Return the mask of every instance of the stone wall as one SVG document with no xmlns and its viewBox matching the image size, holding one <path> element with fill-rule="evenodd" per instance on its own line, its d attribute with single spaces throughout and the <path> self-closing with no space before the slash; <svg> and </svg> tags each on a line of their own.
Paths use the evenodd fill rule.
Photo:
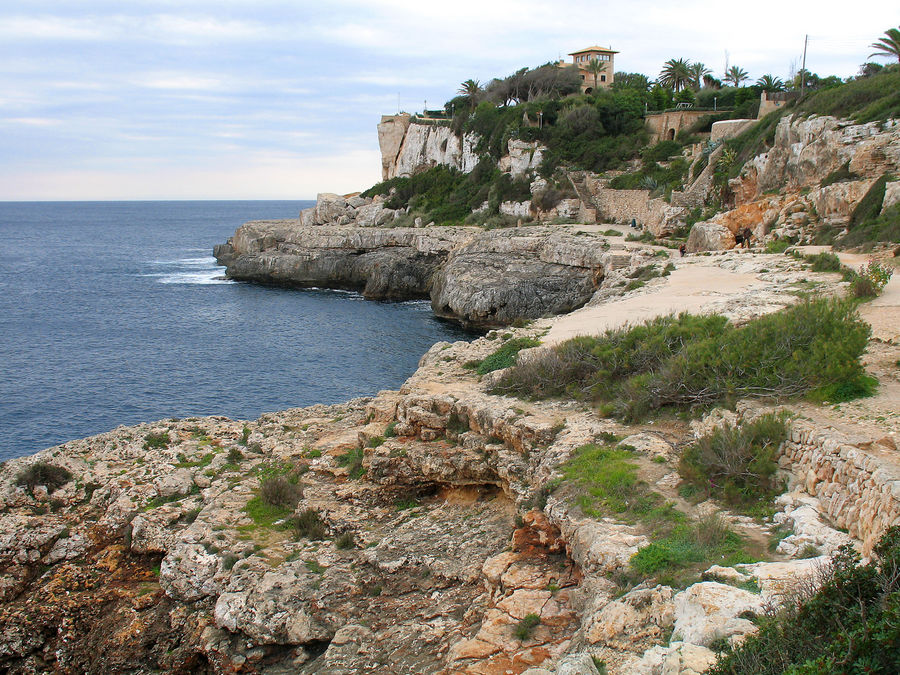
<svg viewBox="0 0 900 675">
<path fill-rule="evenodd" d="M 651 198 L 649 190 L 616 190 L 607 188 L 605 180 L 588 175 L 585 179 L 586 187 L 590 193 L 597 211 L 598 222 L 629 224 L 633 218 L 637 224 L 648 229 L 656 236 L 660 236 L 671 231 L 684 216 L 685 208 L 671 205 L 661 198 Z"/>
<path fill-rule="evenodd" d="M 673 139 L 682 129 L 688 127 L 701 117 L 711 114 L 710 111 L 679 110 L 669 112 L 647 115 L 644 122 L 651 133 L 651 145 L 661 141 Z"/>
<path fill-rule="evenodd" d="M 866 438 L 852 438 L 832 429 L 821 429 L 804 420 L 797 420 L 793 422 L 791 440 L 783 444 L 779 465 L 790 473 L 792 482 L 820 501 L 825 516 L 837 527 L 845 529 L 852 536 L 862 541 L 862 553 L 868 555 L 884 531 L 892 525 L 900 525 L 900 461 L 891 436 L 874 443 Z"/>
</svg>

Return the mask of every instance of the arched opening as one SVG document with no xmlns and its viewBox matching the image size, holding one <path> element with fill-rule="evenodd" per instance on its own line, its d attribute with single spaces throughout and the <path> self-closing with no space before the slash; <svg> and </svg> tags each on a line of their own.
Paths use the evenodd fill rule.
<svg viewBox="0 0 900 675">
<path fill-rule="evenodd" d="M 593 88 L 591 87 L 587 87 L 584 92 L 586 94 L 592 94 L 593 90 Z"/>
<path fill-rule="evenodd" d="M 674 128 L 669 130 L 668 135 L 667 133 L 668 140 L 674 140 L 675 138 L 676 132 Z"/>
</svg>

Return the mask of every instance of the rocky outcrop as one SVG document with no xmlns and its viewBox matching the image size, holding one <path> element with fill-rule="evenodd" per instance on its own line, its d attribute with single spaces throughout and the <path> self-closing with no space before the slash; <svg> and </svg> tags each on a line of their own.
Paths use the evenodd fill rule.
<svg viewBox="0 0 900 675">
<path fill-rule="evenodd" d="M 227 243 L 216 247 L 214 253 L 230 278 L 296 287 L 322 287 L 358 290 L 369 299 L 398 299 L 430 297 L 435 314 L 475 328 L 490 327 L 570 311 L 587 303 L 604 278 L 605 271 L 617 257 L 616 249 L 602 237 L 583 233 L 575 234 L 542 227 L 533 227 L 486 231 L 463 227 L 395 228 L 305 227 L 294 221 L 255 221 L 243 225 Z"/>
<path fill-rule="evenodd" d="M 384 116 L 378 126 L 379 142 L 382 154 L 382 168 L 383 180 L 401 176 L 409 176 L 440 164 L 468 173 L 473 170 L 479 159 L 474 147 L 479 142 L 476 134 L 455 135 L 447 122 L 422 120 L 404 115 Z"/>
<path fill-rule="evenodd" d="M 769 151 L 752 159 L 745 164 L 739 180 L 734 185 L 737 205 L 757 200 L 766 191 L 798 191 L 803 188 L 818 187 L 822 180 L 846 164 L 850 172 L 862 179 L 873 179 L 885 173 L 897 173 L 900 169 L 900 120 L 855 124 L 828 116 L 803 118 L 787 115 L 777 123 L 773 147 Z"/>
<path fill-rule="evenodd" d="M 571 311 L 586 303 L 598 287 L 607 253 L 602 247 L 585 245 L 585 241 L 577 236 L 556 232 L 542 227 L 487 232 L 455 249 L 435 276 L 432 292 L 432 306 L 436 315 L 445 318 L 462 317 L 466 324 L 492 326 L 508 324 L 519 318 L 534 318 Z"/>
<path fill-rule="evenodd" d="M 216 246 L 214 253 L 230 278 L 296 287 L 322 287 L 360 290 L 367 299 L 402 299 L 428 297 L 434 274 L 452 249 L 473 236 L 473 230 L 466 228 L 391 228 L 303 227 L 295 221 L 254 221 L 241 226 L 227 244 Z"/>
</svg>

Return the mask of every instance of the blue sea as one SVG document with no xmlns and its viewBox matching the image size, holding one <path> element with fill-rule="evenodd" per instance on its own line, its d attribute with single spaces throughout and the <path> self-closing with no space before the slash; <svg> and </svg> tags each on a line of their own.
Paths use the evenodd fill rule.
<svg viewBox="0 0 900 675">
<path fill-rule="evenodd" d="M 166 418 L 219 414 L 238 419 L 254 419 L 264 412 L 317 403 L 334 403 L 398 386 L 414 371 L 421 355 L 436 341 L 472 338 L 456 327 L 433 318 L 428 301 L 390 303 L 365 301 L 355 293 L 324 290 L 288 290 L 227 281 L 211 255 L 213 244 L 224 242 L 242 222 L 255 219 L 293 218 L 312 201 L 175 201 L 171 202 L 0 202 L 0 460 L 27 454 L 72 439 L 107 431 L 116 426 Z"/>
</svg>

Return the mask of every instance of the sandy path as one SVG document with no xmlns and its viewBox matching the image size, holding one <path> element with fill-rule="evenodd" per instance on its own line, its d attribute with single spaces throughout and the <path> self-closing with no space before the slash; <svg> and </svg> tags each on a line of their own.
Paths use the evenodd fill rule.
<svg viewBox="0 0 900 675">
<path fill-rule="evenodd" d="M 646 292 L 595 306 L 588 306 L 552 321 L 548 334 L 543 339 L 544 344 L 555 344 L 580 335 L 597 335 L 608 329 L 629 323 L 634 324 L 657 316 L 683 312 L 699 313 L 709 306 L 730 297 L 735 297 L 753 288 L 761 288 L 767 285 L 754 274 L 736 273 L 706 262 L 683 262 L 665 279 L 665 284 L 653 287 Z"/>
</svg>

